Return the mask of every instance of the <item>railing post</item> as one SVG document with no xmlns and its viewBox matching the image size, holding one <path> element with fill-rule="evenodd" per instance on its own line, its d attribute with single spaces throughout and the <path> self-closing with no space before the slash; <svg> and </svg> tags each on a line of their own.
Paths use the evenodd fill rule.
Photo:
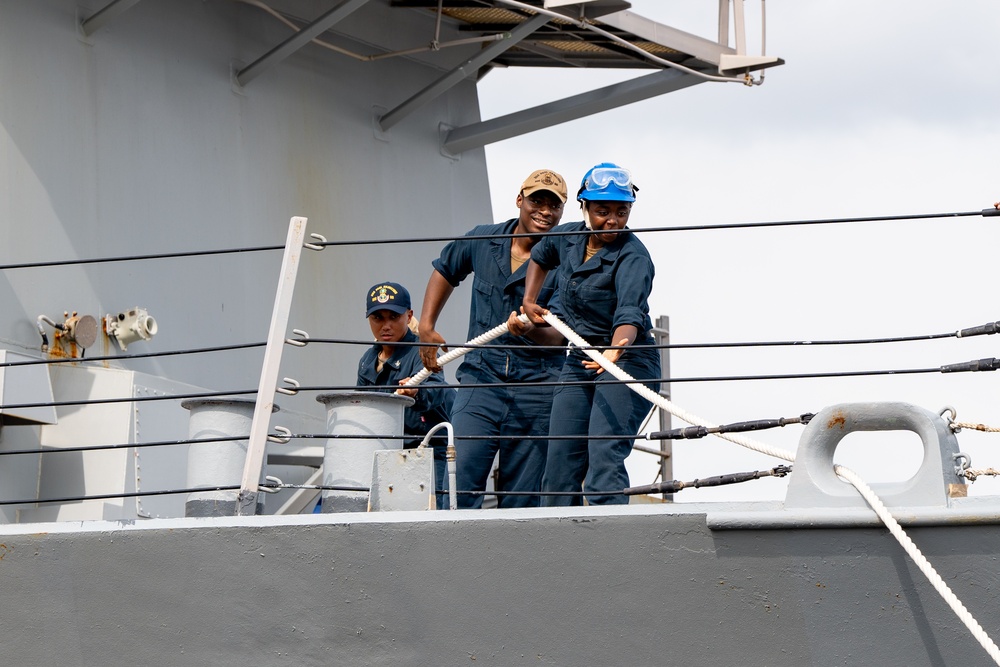
<svg viewBox="0 0 1000 667">
<path fill-rule="evenodd" d="M 240 516 L 256 514 L 260 479 L 264 460 L 269 426 L 274 403 L 275 391 L 297 272 L 304 241 L 307 219 L 303 217 L 292 217 L 290 222 L 265 351 L 242 480 L 237 511 Z"/>
<path fill-rule="evenodd" d="M 660 449 L 662 453 L 660 460 L 660 473 L 661 481 L 673 480 L 672 452 L 672 441 L 668 439 L 660 440 Z M 669 348 L 660 348 L 661 376 L 664 380 L 660 384 L 659 394 L 669 401 L 671 397 L 670 372 L 670 359 Z M 668 345 L 670 341 L 669 316 L 658 316 L 653 330 L 655 342 L 659 345 Z M 672 415 L 667 410 L 659 409 L 659 431 L 669 431 L 672 427 Z M 673 494 L 663 493 L 663 501 L 673 501 Z"/>
</svg>

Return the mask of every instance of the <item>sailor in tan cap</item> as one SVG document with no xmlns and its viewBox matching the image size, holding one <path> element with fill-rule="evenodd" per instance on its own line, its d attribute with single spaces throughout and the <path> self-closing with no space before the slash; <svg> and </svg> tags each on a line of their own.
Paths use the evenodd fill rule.
<svg viewBox="0 0 1000 667">
<path fill-rule="evenodd" d="M 499 478 L 497 490 L 527 493 L 539 491 L 547 450 L 547 433 L 554 386 L 539 386 L 535 383 L 555 381 L 566 355 L 562 350 L 538 350 L 526 349 L 476 349 L 466 355 L 456 374 L 460 384 L 477 385 L 459 389 L 451 416 L 457 441 L 457 486 L 460 491 L 483 492 L 495 457 L 499 451 Z M 444 345 L 445 339 L 434 329 L 441 311 L 454 289 L 473 272 L 474 278 L 468 339 L 472 339 L 508 320 L 510 333 L 495 340 L 493 344 L 533 346 L 563 344 L 562 336 L 550 328 L 524 324 L 514 318 L 520 307 L 524 292 L 527 261 L 534 245 L 559 223 L 567 197 L 565 180 L 553 170 L 543 169 L 532 172 L 521 186 L 515 201 L 519 215 L 503 223 L 477 226 L 465 235 L 473 238 L 450 242 L 433 263 L 434 269 L 427 286 L 420 319 L 420 342 Z M 499 507 L 538 506 L 538 495 L 499 496 Z M 421 347 L 423 365 L 432 370 L 438 370 L 435 347 Z M 458 495 L 459 508 L 481 507 L 482 495 Z M 551 310 L 557 282 L 549 280 L 541 290 Z M 496 440 L 478 439 L 461 440 L 461 436 L 507 436 Z M 509 234 L 526 234 L 530 236 L 505 238 Z"/>
</svg>

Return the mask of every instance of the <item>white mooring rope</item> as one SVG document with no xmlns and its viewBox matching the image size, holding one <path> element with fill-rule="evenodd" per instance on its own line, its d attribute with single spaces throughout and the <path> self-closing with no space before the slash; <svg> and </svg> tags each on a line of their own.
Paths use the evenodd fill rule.
<svg viewBox="0 0 1000 667">
<path fill-rule="evenodd" d="M 476 346 L 483 345 L 508 332 L 508 324 L 505 322 L 467 342 L 466 345 Z M 451 350 L 437 358 L 438 364 L 443 366 L 475 349 L 472 347 L 462 347 Z M 406 382 L 402 387 L 410 387 L 420 384 L 433 373 L 426 368 L 424 368 Z M 526 315 L 518 316 L 525 324 L 528 320 Z"/>
<path fill-rule="evenodd" d="M 934 587 L 997 665 L 1000 665 L 1000 650 L 908 536 L 875 493 L 855 472 L 840 465 L 834 465 L 836 474 L 850 483 L 857 489 Z M 594 349 L 582 349 L 585 354 L 618 379 L 626 382 L 629 388 L 679 418 L 694 425 L 709 427 L 715 426 L 678 408 L 669 401 L 638 382 L 630 375 Z M 753 450 L 794 462 L 794 454 L 736 434 L 721 434 L 716 435 Z M 589 343 L 551 313 L 544 316 L 545 320 L 573 344 L 582 348 L 589 348 Z"/>
<path fill-rule="evenodd" d="M 933 586 L 990 656 L 1000 666 L 1000 650 L 978 622 L 971 614 L 905 532 L 871 488 L 853 471 L 836 464 L 834 470 L 842 478 L 854 485 Z"/>
<path fill-rule="evenodd" d="M 838 476 L 852 484 L 871 507 L 933 586 L 998 666 L 1000 664 L 1000 650 L 981 626 L 941 577 L 870 487 L 853 471 L 840 465 L 835 465 L 834 470 Z M 550 313 L 543 316 L 548 323 L 610 374 L 626 383 L 629 388 L 669 413 L 690 424 L 710 428 L 718 426 L 685 411 L 639 382 L 633 377 L 605 357 L 557 317 Z M 739 434 L 713 433 L 717 436 L 752 450 L 788 461 L 795 461 L 795 456 L 792 452 L 771 446 Z M 483 345 L 508 331 L 507 323 L 503 323 L 467 343 L 467 345 Z M 438 357 L 438 363 L 442 366 L 466 354 L 474 348 L 461 347 Z M 407 387 L 419 384 L 430 375 L 430 371 L 423 369 L 403 386 Z M 528 317 L 521 314 L 520 319 L 526 322 Z"/>
</svg>

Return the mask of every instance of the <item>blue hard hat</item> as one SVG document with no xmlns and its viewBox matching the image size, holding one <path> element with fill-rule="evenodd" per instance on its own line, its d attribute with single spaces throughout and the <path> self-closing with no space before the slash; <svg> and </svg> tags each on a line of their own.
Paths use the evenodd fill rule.
<svg viewBox="0 0 1000 667">
<path fill-rule="evenodd" d="M 590 169 L 583 178 L 577 197 L 577 201 L 619 201 L 632 202 L 636 200 L 635 193 L 639 190 L 632 182 L 630 171 L 615 164 L 606 162 L 597 165 Z"/>
</svg>

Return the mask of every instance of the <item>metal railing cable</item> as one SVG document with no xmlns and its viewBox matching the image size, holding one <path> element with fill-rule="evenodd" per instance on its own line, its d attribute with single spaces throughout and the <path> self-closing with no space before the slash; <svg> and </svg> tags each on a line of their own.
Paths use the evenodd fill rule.
<svg viewBox="0 0 1000 667">
<path fill-rule="evenodd" d="M 271 246 L 264 246 L 193 251 L 182 251 L 163 253 L 152 253 L 136 255 L 111 256 L 107 257 L 78 259 L 13 263 L 0 265 L 0 271 L 8 270 L 34 268 L 50 268 L 54 267 L 122 262 L 206 256 L 275 251 L 284 249 L 284 245 L 275 245 Z"/>
<path fill-rule="evenodd" d="M 870 487 L 853 471 L 836 463 L 833 468 L 837 475 L 854 486 L 941 596 L 995 662 L 1000 666 L 1000 649 L 941 577 Z M 602 368 L 621 380 L 632 380 L 628 384 L 630 389 L 679 418 L 691 424 L 711 428 L 716 426 L 684 410 L 637 381 L 602 355 L 592 350 L 586 350 L 586 354 Z M 737 434 L 720 432 L 715 435 L 755 451 L 788 461 L 795 461 L 795 455 L 791 452 Z M 543 318 L 573 344 L 590 345 L 555 316 L 550 313 Z"/>
<path fill-rule="evenodd" d="M 95 494 L 38 499 L 0 500 L 0 506 L 79 502 L 95 500 L 102 500 L 186 494 L 221 491 L 232 491 L 241 489 L 241 485 L 224 485 L 219 486 L 184 488 L 175 489 Z M 261 484 L 260 486 L 272 489 L 293 488 L 299 488 L 340 491 L 369 492 L 369 487 L 333 485 L 321 485 Z"/>
<path fill-rule="evenodd" d="M 125 361 L 129 360 L 206 353 L 256 348 L 265 346 L 267 342 L 256 342 L 252 343 L 244 343 L 178 350 L 172 350 L 156 352 L 103 356 L 93 356 L 85 358 L 58 357 L 25 361 L 7 362 L 0 363 L 0 368 L 69 363 L 82 363 L 108 361 Z"/>
<path fill-rule="evenodd" d="M 634 434 L 606 435 L 599 436 L 575 435 L 568 435 L 552 436 L 544 434 L 538 435 L 459 435 L 455 434 L 454 440 L 476 441 L 481 440 L 559 440 L 599 438 L 628 438 L 641 437 Z M 407 434 L 389 434 L 385 435 L 369 434 L 337 434 L 315 433 L 295 433 L 293 434 L 275 434 L 274 437 L 288 440 L 301 439 L 307 440 L 311 439 L 384 440 L 408 440 L 417 438 L 422 436 Z M 1 457 L 5 452 L 0 452 Z"/>
<path fill-rule="evenodd" d="M 0 500 L 0 506 L 63 503 L 200 493 L 222 491 L 232 491 L 240 489 L 238 484 L 217 486 L 95 494 L 37 499 Z M 779 466 L 770 470 L 735 473 L 694 480 L 689 482 L 674 480 L 648 486 L 669 487 L 674 492 L 687 488 L 696 488 L 739 483 L 769 477 L 783 477 L 790 471 L 790 467 Z M 261 483 L 258 488 L 272 492 L 283 490 L 298 490 L 339 491 L 369 493 L 371 487 L 344 485 L 327 485 L 283 483 L 279 481 Z M 584 497 L 594 493 L 582 491 L 489 491 L 457 490 L 456 495 L 481 496 L 547 496 Z M 639 495 L 664 492 L 660 490 L 650 492 L 646 486 L 624 488 L 619 493 L 627 495 Z M 449 490 L 436 490 L 435 494 L 448 494 Z"/>
<path fill-rule="evenodd" d="M 208 444 L 248 440 L 250 434 L 233 436 L 124 443 L 117 443 L 53 447 L 45 449 L 33 448 L 0 451 L 0 458 L 19 455 L 57 454 L 67 452 L 107 451 L 114 450 Z M 407 434 L 350 434 L 300 433 L 291 434 L 275 433 L 269 435 L 270 441 L 279 444 L 285 444 L 294 439 L 313 440 L 377 440 L 381 441 L 404 440 L 411 440 L 418 436 Z M 455 435 L 454 440 L 459 441 L 502 440 L 552 440 L 623 438 L 643 437 L 630 434 L 592 436 L 588 435 L 578 436 L 563 435 L 554 436 L 544 435 Z M 646 440 L 665 438 L 652 438 L 647 434 Z M 641 451 L 652 451 L 641 448 L 636 447 Z"/>
<path fill-rule="evenodd" d="M 924 214 L 913 214 L 782 221 L 747 222 L 632 228 L 626 228 L 619 230 L 588 230 L 560 231 L 557 226 L 544 234 L 545 236 L 584 235 L 603 233 L 614 233 L 618 234 L 641 233 L 707 231 L 714 231 L 736 229 L 749 229 L 882 222 L 978 216 L 996 216 L 1000 211 L 993 209 L 985 209 L 980 211 Z M 315 245 L 326 247 L 335 246 L 408 244 L 415 243 L 434 243 L 481 240 L 480 236 L 449 236 L 363 239 L 319 242 Z M 538 234 L 528 233 L 491 234 L 491 239 L 520 238 L 537 237 Z"/>
<path fill-rule="evenodd" d="M 99 399 L 87 399 L 25 403 L 6 405 L 0 405 L 0 410 L 8 410 L 45 407 L 60 407 L 125 403 L 133 403 L 209 398 L 221 398 L 252 394 L 256 394 L 258 389 L 250 390 L 221 391 L 184 394 L 173 394 L 154 396 L 144 396 L 122 397 Z"/>
<path fill-rule="evenodd" d="M 811 379 L 824 378 L 927 374 L 1000 370 L 1000 359 L 991 358 L 934 367 L 906 369 L 884 369 L 852 371 L 726 376 L 663 377 L 635 379 L 631 381 L 684 383 Z M 600 382 L 628 384 L 620 380 L 580 380 L 578 381 L 536 381 L 518 383 L 506 382 L 456 383 L 444 383 L 434 384 L 435 388 L 477 388 L 515 386 L 527 384 L 538 387 L 551 386 L 587 386 Z M 395 389 L 408 385 L 366 385 L 360 388 L 354 384 L 348 385 L 322 385 L 296 386 L 295 391 L 346 391 L 369 390 L 373 391 Z M 605 349 L 588 345 L 589 352 Z M 420 383 L 431 374 L 421 374 Z"/>
<path fill-rule="evenodd" d="M 588 346 L 588 349 L 707 349 L 753 347 L 804 347 L 915 342 L 954 338 L 966 338 L 979 335 L 990 335 L 1000 332 L 1000 322 L 991 322 L 986 324 L 950 332 L 903 336 L 848 339 L 756 341 L 680 343 L 652 344 L 637 344 L 629 346 Z M 566 345 L 480 344 L 464 343 L 463 347 L 474 349 L 530 349 L 534 351 L 565 349 Z M 293 338 L 287 340 L 293 344 L 307 344 L 312 343 L 369 346 L 374 344 L 372 340 L 328 338 Z M 399 341 L 393 345 L 404 347 L 435 347 L 439 344 L 433 343 Z"/>
<path fill-rule="evenodd" d="M 545 381 L 531 382 L 531 386 L 588 386 L 600 383 L 609 384 L 629 384 L 637 382 L 659 382 L 682 383 L 753 381 L 772 380 L 824 379 L 850 377 L 873 377 L 895 375 L 909 375 L 939 373 L 978 372 L 1000 370 L 1000 358 L 986 358 L 935 367 L 910 369 L 894 369 L 730 376 L 708 376 L 632 379 L 628 380 L 610 379 L 570 381 Z M 151 396 L 142 396 L 36 402 L 0 405 L 0 410 L 8 410 L 47 407 L 63 407 L 123 403 L 227 397 L 256 394 L 258 389 L 233 390 Z M 422 383 L 431 373 L 425 368 L 403 385 L 368 385 L 360 389 L 366 391 L 393 390 Z M 308 391 L 359 391 L 357 384 L 345 385 L 295 386 L 294 390 L 285 390 L 284 393 L 293 394 Z M 436 383 L 434 388 L 478 388 L 516 386 L 529 383 L 488 382 L 484 383 Z M 438 357 L 439 364 L 445 364 L 472 351 L 473 347 L 463 346 Z M 475 340 L 490 336 L 497 337 L 506 331 L 506 323 L 497 328 L 504 329 L 499 334 L 492 330 Z M 604 348 L 587 345 L 580 349 L 590 355 Z"/>
<path fill-rule="evenodd" d="M 193 439 L 152 441 L 146 442 L 106 444 L 93 445 L 63 446 L 46 449 L 20 449 L 0 451 L 0 457 L 19 455 L 29 455 L 52 454 L 69 452 L 105 451 L 121 449 L 160 447 L 204 444 L 208 443 L 231 442 L 246 440 L 249 436 L 228 436 L 224 437 L 201 438 Z"/>
<path fill-rule="evenodd" d="M 168 495 L 201 492 L 222 491 L 229 491 L 239 489 L 239 486 L 227 486 L 204 487 L 184 489 L 127 492 L 103 494 L 91 494 L 75 496 L 66 496 L 53 498 L 12 500 L 0 500 L 0 506 L 80 502 L 98 500 L 120 499 L 125 498 Z"/>
<path fill-rule="evenodd" d="M 545 235 L 583 235 L 597 233 L 643 233 L 764 228 L 883 222 L 979 216 L 985 217 L 1000 215 L 1000 209 L 990 208 L 978 211 L 870 216 L 818 219 L 726 223 L 640 228 L 611 231 L 582 230 L 570 232 L 561 231 L 556 227 Z M 0 271 L 25 269 L 178 258 L 277 251 L 285 249 L 282 244 L 250 247 L 152 253 L 66 260 L 54 260 L 0 264 Z M 312 241 L 316 247 L 428 243 L 474 240 L 481 238 L 463 235 L 453 236 L 363 239 L 336 241 Z M 490 238 L 525 238 L 537 235 L 522 233 L 497 235 Z"/>
<path fill-rule="evenodd" d="M 655 344 L 638 344 L 630 346 L 592 346 L 587 349 L 697 349 L 757 347 L 803 347 L 914 342 L 954 338 L 966 338 L 979 335 L 990 335 L 1000 332 L 1000 321 L 950 332 L 902 336 L 852 339 L 714 342 Z M 13 368 L 25 366 L 112 361 L 120 361 L 252 349 L 266 346 L 266 341 L 261 341 L 133 354 L 93 356 L 87 358 L 59 357 L 22 361 L 0 362 L 0 368 Z M 535 345 L 487 343 L 475 344 L 463 343 L 463 348 L 474 349 L 529 349 L 536 351 L 566 349 L 566 345 Z M 354 345 L 368 347 L 374 344 L 371 340 L 331 338 L 315 338 L 291 337 L 286 341 L 293 345 L 314 343 L 323 344 Z M 401 347 L 438 347 L 437 343 L 430 343 L 399 341 L 393 345 Z"/>
</svg>

